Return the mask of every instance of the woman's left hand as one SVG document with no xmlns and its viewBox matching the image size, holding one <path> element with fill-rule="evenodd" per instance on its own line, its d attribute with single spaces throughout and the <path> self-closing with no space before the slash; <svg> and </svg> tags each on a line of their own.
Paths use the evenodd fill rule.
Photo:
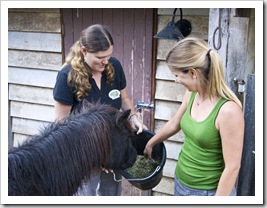
<svg viewBox="0 0 267 208">
<path fill-rule="evenodd" d="M 134 128 L 138 129 L 137 134 L 141 133 L 143 130 L 143 129 L 148 130 L 148 129 L 142 122 L 142 120 L 141 122 L 136 114 L 135 114 L 131 116 L 130 121 L 132 124 L 133 128 Z"/>
</svg>

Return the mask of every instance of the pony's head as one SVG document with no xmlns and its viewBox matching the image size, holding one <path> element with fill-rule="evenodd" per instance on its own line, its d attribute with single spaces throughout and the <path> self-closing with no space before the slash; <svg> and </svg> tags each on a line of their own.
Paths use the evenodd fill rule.
<svg viewBox="0 0 267 208">
<path fill-rule="evenodd" d="M 132 128 L 128 120 L 131 110 L 128 110 L 124 112 L 117 112 L 115 118 L 116 118 L 116 122 L 114 122 L 111 133 L 110 137 L 112 142 L 111 146 L 112 148 L 112 152 L 110 160 L 108 161 L 107 168 L 117 169 L 119 168 L 124 169 L 132 166 L 136 160 L 137 152 L 132 143 L 135 138 L 135 136 Z"/>
<path fill-rule="evenodd" d="M 94 140 L 95 137 L 93 136 L 94 132 L 98 132 L 97 143 L 100 148 L 93 149 L 98 156 L 98 161 L 101 166 L 108 169 L 116 169 L 120 168 L 122 169 L 130 167 L 133 165 L 136 159 L 137 153 L 132 143 L 135 138 L 133 130 L 128 120 L 131 111 L 127 110 L 123 112 L 119 110 L 108 105 L 97 103 L 93 104 L 88 102 L 84 100 L 79 107 L 73 113 L 74 117 L 83 117 L 86 119 L 91 120 L 90 131 L 90 139 Z"/>
</svg>

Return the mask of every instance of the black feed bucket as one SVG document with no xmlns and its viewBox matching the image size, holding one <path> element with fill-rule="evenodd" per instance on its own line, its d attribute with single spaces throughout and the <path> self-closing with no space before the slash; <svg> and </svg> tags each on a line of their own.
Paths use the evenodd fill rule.
<svg viewBox="0 0 267 208">
<path fill-rule="evenodd" d="M 120 169 L 116 171 L 119 173 L 126 179 L 134 186 L 142 190 L 148 190 L 153 188 L 157 185 L 158 185 L 162 178 L 163 172 L 163 168 L 165 164 L 166 160 L 166 149 L 164 144 L 163 142 L 158 144 L 154 145 L 152 153 L 152 158 L 155 160 L 159 161 L 159 165 L 156 168 L 154 172 L 150 175 L 144 178 L 135 178 L 135 177 L 124 170 Z M 133 144 L 136 150 L 138 155 L 143 155 L 143 152 L 146 145 L 149 140 L 153 137 L 154 133 L 150 131 L 146 130 L 143 130 L 143 132 L 137 135 L 136 134 L 136 138 L 133 142 Z"/>
</svg>

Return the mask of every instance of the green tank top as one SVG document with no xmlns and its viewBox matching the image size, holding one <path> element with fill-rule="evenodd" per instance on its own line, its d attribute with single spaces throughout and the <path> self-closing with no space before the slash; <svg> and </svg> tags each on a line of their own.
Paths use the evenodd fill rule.
<svg viewBox="0 0 267 208">
<path fill-rule="evenodd" d="M 227 100 L 223 98 L 219 100 L 211 112 L 205 120 L 199 122 L 195 120 L 191 117 L 191 108 L 196 94 L 194 91 L 191 95 L 188 106 L 181 120 L 180 125 L 184 133 L 185 137 L 184 143 L 180 152 L 176 167 L 175 173 L 177 178 L 185 185 L 192 188 L 199 189 L 207 190 L 216 189 L 221 175 L 224 168 L 224 162 L 222 152 L 221 140 L 220 135 L 218 131 L 215 126 L 215 121 L 218 113 L 221 107 Z"/>
</svg>

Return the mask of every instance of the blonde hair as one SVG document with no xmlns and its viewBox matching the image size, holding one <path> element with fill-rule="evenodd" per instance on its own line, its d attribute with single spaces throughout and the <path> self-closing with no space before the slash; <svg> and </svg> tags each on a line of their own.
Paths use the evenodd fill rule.
<svg viewBox="0 0 267 208">
<path fill-rule="evenodd" d="M 207 92 L 210 98 L 213 99 L 218 96 L 236 102 L 241 108 L 242 106 L 240 101 L 230 88 L 227 85 L 225 81 L 222 61 L 218 53 L 214 50 L 210 50 L 207 44 L 204 40 L 192 37 L 188 37 L 180 41 L 169 51 L 167 55 L 166 60 L 167 65 L 183 72 L 186 73 L 192 68 L 198 69 L 201 71 L 202 81 L 203 86 L 207 88 Z"/>
<path fill-rule="evenodd" d="M 70 63 L 71 69 L 68 75 L 68 85 L 76 88 L 76 97 L 78 101 L 81 101 L 84 97 L 88 95 L 91 89 L 91 85 L 88 78 L 92 76 L 91 71 L 92 70 L 84 61 L 84 57 L 81 51 L 81 47 L 84 46 L 89 53 L 95 53 L 100 51 L 104 51 L 114 44 L 112 37 L 108 30 L 104 26 L 96 24 L 89 27 L 82 31 L 80 35 L 80 39 L 74 43 L 69 52 L 63 65 L 63 67 Z M 114 79 L 114 69 L 111 63 L 108 63 L 105 68 L 104 72 L 107 77 L 107 84 L 110 85 Z"/>
</svg>

